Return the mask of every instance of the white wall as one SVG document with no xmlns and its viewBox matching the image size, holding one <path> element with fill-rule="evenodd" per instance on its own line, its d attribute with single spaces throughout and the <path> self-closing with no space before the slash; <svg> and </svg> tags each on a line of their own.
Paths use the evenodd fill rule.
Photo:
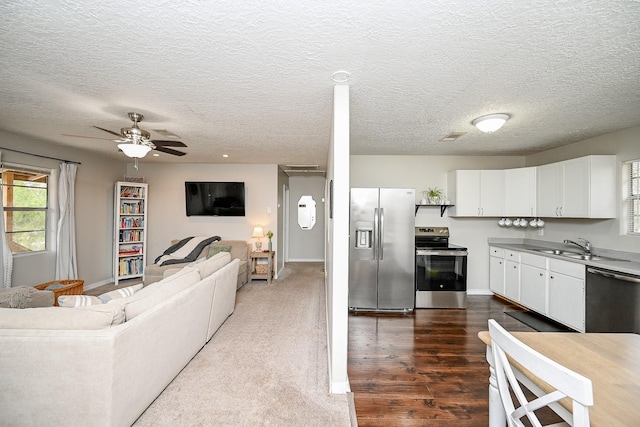
<svg viewBox="0 0 640 427">
<path fill-rule="evenodd" d="M 524 157 L 514 156 L 376 156 L 352 155 L 351 160 L 350 187 L 404 187 L 416 189 L 416 202 L 419 203 L 422 191 L 430 187 L 437 187 L 445 190 L 447 195 L 447 174 L 449 170 L 464 169 L 504 169 L 524 166 Z M 488 246 L 487 241 L 489 237 L 523 237 L 524 232 L 514 229 L 507 229 L 497 226 L 497 218 L 450 218 L 446 212 L 441 218 L 439 208 L 420 208 L 416 215 L 416 226 L 449 226 L 451 235 L 450 243 L 461 245 L 469 248 L 468 265 L 468 289 L 470 293 L 487 293 L 489 288 L 488 279 Z"/>
<path fill-rule="evenodd" d="M 348 279 L 349 263 L 348 259 L 349 223 L 349 102 L 349 85 L 335 85 L 334 90 L 332 129 L 328 160 L 326 196 L 328 203 L 325 204 L 326 226 L 326 261 L 325 265 L 327 310 L 329 373 L 331 393 L 344 393 L 350 391 L 347 373 L 348 325 Z M 329 215 L 332 207 L 333 214 Z"/>
<path fill-rule="evenodd" d="M 325 212 L 325 178 L 317 176 L 294 176 L 289 179 L 290 187 L 290 214 L 289 261 L 296 262 L 319 262 L 324 261 Z M 304 230 L 298 225 L 298 210 L 297 203 L 302 195 L 310 195 L 316 203 L 316 224 L 312 229 Z"/>
<path fill-rule="evenodd" d="M 586 238 L 592 242 L 595 251 L 600 248 L 632 252 L 640 252 L 640 237 L 624 235 L 625 223 L 619 219 L 624 217 L 623 206 L 623 197 L 621 185 L 622 169 L 623 162 L 640 158 L 640 126 L 635 127 L 579 142 L 563 147 L 527 156 L 526 160 L 527 166 L 534 166 L 589 155 L 612 154 L 617 156 L 617 198 L 618 218 L 606 220 L 566 219 L 545 218 L 545 234 L 542 238 L 534 232 L 528 231 L 525 236 L 532 239 L 538 239 L 555 242 L 561 242 L 565 239 L 574 240 L 578 237 Z"/>
<path fill-rule="evenodd" d="M 60 146 L 47 141 L 0 131 L 0 147 L 46 156 L 81 162 L 77 169 L 75 198 L 76 212 L 76 243 L 79 278 L 85 280 L 85 287 L 94 283 L 105 284 L 113 278 L 112 268 L 113 210 L 114 183 L 125 176 L 125 162 L 97 155 L 83 150 Z M 14 255 L 13 285 L 35 285 L 55 279 L 55 253 L 48 251 L 31 254 Z M 2 152 L 2 160 L 6 162 L 49 168 L 59 170 L 59 161 L 14 152 L 0 148 Z M 57 206 L 53 206 L 54 214 L 57 218 Z"/>
<path fill-rule="evenodd" d="M 271 230 L 278 236 L 278 165 L 205 164 L 192 163 L 188 164 L 146 164 L 141 161 L 138 172 L 129 164 L 128 176 L 143 176 L 149 185 L 147 253 L 147 262 L 151 263 L 158 256 L 171 244 L 171 240 L 196 235 L 217 235 L 226 240 L 242 240 L 254 242 L 251 237 L 254 225 L 261 224 L 265 232 Z M 184 181 L 241 181 L 245 183 L 246 203 L 245 217 L 187 217 L 185 211 Z M 266 250 L 267 237 L 261 239 Z"/>
</svg>

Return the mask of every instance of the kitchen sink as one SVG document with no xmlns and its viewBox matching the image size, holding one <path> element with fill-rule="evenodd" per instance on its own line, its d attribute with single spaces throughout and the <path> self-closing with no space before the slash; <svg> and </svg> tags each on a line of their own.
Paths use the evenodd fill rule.
<svg viewBox="0 0 640 427">
<path fill-rule="evenodd" d="M 604 257 L 591 254 L 583 254 L 571 251 L 567 251 L 560 249 L 535 249 L 535 251 L 548 254 L 556 255 L 560 255 L 569 258 L 588 261 L 626 261 L 628 260 L 614 258 Z"/>
<path fill-rule="evenodd" d="M 591 261 L 597 261 L 601 260 L 608 261 L 626 261 L 628 260 L 621 259 L 611 258 L 588 254 L 574 254 L 568 255 L 568 254 L 564 256 L 566 256 L 570 258 Z"/>
<path fill-rule="evenodd" d="M 568 251 L 556 249 L 537 249 L 538 252 L 557 255 L 581 255 L 575 252 Z"/>
</svg>

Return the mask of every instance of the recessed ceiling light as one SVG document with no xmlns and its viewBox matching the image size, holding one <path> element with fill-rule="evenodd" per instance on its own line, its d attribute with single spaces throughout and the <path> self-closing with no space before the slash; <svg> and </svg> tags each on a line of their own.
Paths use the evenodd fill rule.
<svg viewBox="0 0 640 427">
<path fill-rule="evenodd" d="M 223 154 L 222 156 L 223 158 L 227 158 L 230 156 L 227 154 Z"/>
<path fill-rule="evenodd" d="M 152 156 L 156 157 L 160 157 L 160 154 L 156 153 L 153 153 Z"/>
<path fill-rule="evenodd" d="M 504 124 L 510 117 L 508 114 L 493 114 L 482 116 L 473 120 L 472 123 L 475 126 L 480 130 L 487 133 L 493 132 L 501 128 Z"/>
</svg>

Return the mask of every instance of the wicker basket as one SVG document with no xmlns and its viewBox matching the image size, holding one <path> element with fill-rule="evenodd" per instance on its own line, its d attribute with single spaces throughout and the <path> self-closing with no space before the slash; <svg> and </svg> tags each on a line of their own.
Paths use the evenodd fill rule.
<svg viewBox="0 0 640 427">
<path fill-rule="evenodd" d="M 255 270 L 256 268 L 256 274 L 267 274 L 268 272 L 268 265 L 266 264 L 257 264 Z"/>
<path fill-rule="evenodd" d="M 39 290 L 43 290 L 50 285 L 57 283 L 62 284 L 66 286 L 53 290 L 55 298 L 54 306 L 58 306 L 58 297 L 61 295 L 83 295 L 83 288 L 84 280 L 74 279 L 68 280 L 58 280 L 45 283 L 35 286 L 35 288 Z"/>
</svg>

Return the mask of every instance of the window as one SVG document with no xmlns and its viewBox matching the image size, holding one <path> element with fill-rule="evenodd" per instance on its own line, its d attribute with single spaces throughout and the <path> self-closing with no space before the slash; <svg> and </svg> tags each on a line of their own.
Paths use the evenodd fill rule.
<svg viewBox="0 0 640 427">
<path fill-rule="evenodd" d="M 5 230 L 9 247 L 12 253 L 20 253 L 38 251 L 42 251 L 46 249 L 48 202 L 48 188 L 49 174 L 45 172 L 30 171 L 4 165 L 0 170 L 0 178 L 2 189 L 5 225 Z"/>
<path fill-rule="evenodd" d="M 627 163 L 628 173 L 628 186 L 629 190 L 628 195 L 628 234 L 636 235 L 640 235 L 640 160 L 635 160 Z"/>
</svg>

